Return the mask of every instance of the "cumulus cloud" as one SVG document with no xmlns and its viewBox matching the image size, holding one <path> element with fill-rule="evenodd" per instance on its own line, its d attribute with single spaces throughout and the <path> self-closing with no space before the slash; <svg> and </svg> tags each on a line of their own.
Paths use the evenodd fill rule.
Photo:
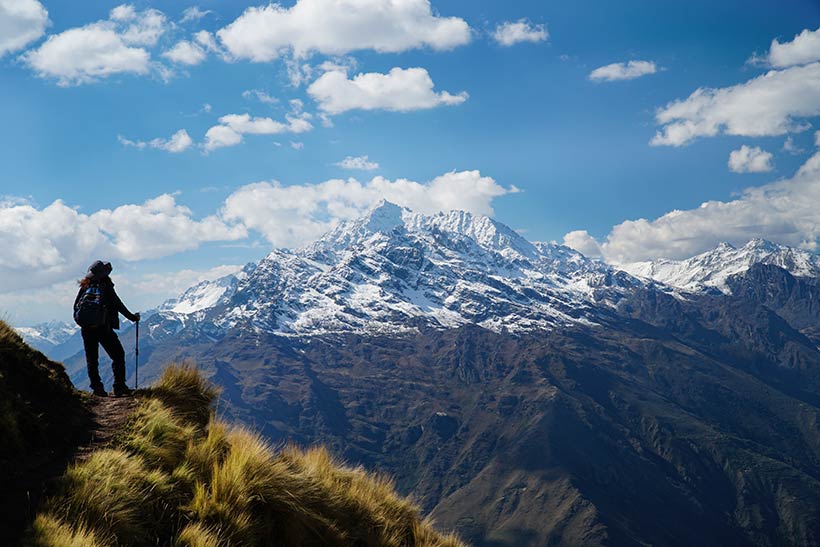
<svg viewBox="0 0 820 547">
<path fill-rule="evenodd" d="M 9 290 L 46 285 L 82 273 L 90 262 L 100 257 L 130 261 L 160 257 L 195 248 L 205 242 L 235 240 L 247 237 L 246 227 L 228 223 L 214 215 L 198 220 L 194 219 L 190 209 L 176 203 L 174 196 L 165 194 L 139 205 L 123 205 L 112 210 L 101 210 L 90 214 L 82 214 L 59 199 L 41 210 L 30 203 L 8 202 L 0 205 L 0 245 L 5 250 L 0 255 L 0 277 L 4 278 L 3 290 Z"/>
<path fill-rule="evenodd" d="M 725 88 L 699 88 L 686 99 L 673 101 L 657 111 L 655 118 L 657 123 L 662 126 L 651 141 L 652 145 L 682 146 L 697 138 L 725 134 L 751 137 L 783 135 L 808 129 L 805 119 L 820 114 L 820 62 L 807 65 L 771 71 L 746 82 Z"/>
<path fill-rule="evenodd" d="M 271 135 L 285 133 L 302 133 L 312 130 L 313 126 L 310 122 L 311 114 L 301 112 L 301 107 L 292 109 L 292 112 L 285 116 L 286 122 L 277 121 L 267 117 L 253 117 L 248 114 L 229 114 L 219 118 L 220 125 L 214 126 L 207 131 L 204 146 L 205 151 L 209 151 L 219 148 L 237 145 L 241 143 L 245 134 L 264 135 Z"/>
<path fill-rule="evenodd" d="M 297 142 L 291 141 L 290 144 L 291 148 L 298 151 L 304 149 L 304 143 L 302 142 Z"/>
<path fill-rule="evenodd" d="M 468 43 L 470 39 L 470 28 L 464 20 L 456 17 L 439 17 L 432 12 L 429 0 L 299 0 L 291 7 L 287 8 L 278 3 L 249 8 L 232 23 L 217 33 L 222 43 L 235 58 L 261 62 L 271 61 L 290 51 L 299 58 L 315 52 L 324 54 L 339 55 L 358 50 L 374 50 L 380 52 L 398 52 L 426 46 L 438 50 L 445 50 Z"/>
<path fill-rule="evenodd" d="M 244 114 L 229 114 L 218 119 L 220 123 L 229 127 L 238 133 L 243 134 L 253 134 L 266 135 L 277 134 L 286 132 L 297 133 L 301 133 L 312 130 L 312 126 L 306 118 L 298 115 L 286 115 L 287 123 L 279 122 L 267 117 L 252 117 L 246 113 Z"/>
<path fill-rule="evenodd" d="M 777 68 L 784 68 L 797 65 L 802 65 L 818 61 L 820 61 L 820 27 L 816 30 L 812 31 L 808 29 L 804 29 L 800 34 L 796 35 L 792 41 L 781 43 L 775 38 L 772 42 L 768 54 L 764 60 L 771 66 Z"/>
<path fill-rule="evenodd" d="M 434 84 L 426 69 L 420 68 L 404 69 L 396 67 L 386 74 L 378 73 L 360 73 L 350 80 L 345 72 L 337 70 L 327 71 L 309 86 L 308 92 L 319 104 L 320 109 L 330 114 L 337 114 L 356 109 L 369 110 L 380 109 L 403 112 L 432 108 L 443 105 L 457 105 L 467 100 L 468 94 L 464 92 L 453 95 L 445 91 L 438 93 L 434 91 Z"/>
<path fill-rule="evenodd" d="M 588 75 L 588 79 L 596 82 L 611 81 L 632 80 L 647 75 L 656 73 L 658 69 L 654 62 L 641 60 L 625 62 L 615 63 L 597 68 Z"/>
<path fill-rule="evenodd" d="M 36 0 L 0 0 L 0 57 L 10 52 L 18 51 L 42 36 L 49 23 L 48 12 L 44 6 Z"/>
<path fill-rule="evenodd" d="M 207 55 L 204 49 L 199 45 L 193 42 L 185 40 L 181 40 L 175 44 L 172 48 L 162 54 L 162 56 L 178 64 L 195 65 L 202 63 L 206 59 Z"/>
<path fill-rule="evenodd" d="M 164 150 L 173 153 L 179 153 L 188 149 L 194 143 L 185 129 L 181 129 L 168 139 L 155 138 L 149 141 L 136 141 L 130 140 L 122 136 L 118 136 L 119 142 L 125 146 L 135 147 L 139 149 L 150 148 Z"/>
<path fill-rule="evenodd" d="M 584 255 L 591 258 L 598 258 L 602 256 L 602 252 L 600 244 L 585 230 L 575 230 L 566 234 L 563 239 L 563 245 L 570 247 L 578 251 Z"/>
<path fill-rule="evenodd" d="M 130 5 L 120 5 L 111 11 L 109 20 L 100 21 L 52 35 L 39 47 L 26 53 L 22 58 L 40 77 L 55 78 L 61 86 L 86 84 L 119 73 L 148 74 L 150 67 L 150 54 L 145 47 L 154 46 L 166 29 L 167 20 L 161 12 L 151 9 L 139 12 Z"/>
<path fill-rule="evenodd" d="M 614 227 L 600 245 L 600 251 L 607 261 L 614 263 L 627 263 L 658 258 L 683 259 L 705 251 L 724 241 L 740 246 L 755 236 L 788 245 L 814 250 L 820 248 L 820 187 L 820 153 L 816 153 L 802 166 L 794 177 L 759 187 L 747 188 L 735 201 L 707 201 L 694 209 L 672 211 L 654 220 L 641 219 L 626 221 Z M 577 243 L 580 250 L 594 247 L 595 242 L 586 234 L 567 234 L 567 243 Z"/>
<path fill-rule="evenodd" d="M 371 162 L 367 155 L 355 157 L 347 156 L 341 161 L 335 164 L 341 168 L 353 170 L 374 170 L 379 168 L 379 164 L 376 162 Z"/>
<path fill-rule="evenodd" d="M 242 135 L 226 125 L 218 125 L 210 128 L 206 133 L 203 148 L 207 152 L 220 148 L 234 146 L 240 144 L 243 140 Z"/>
<path fill-rule="evenodd" d="M 523 42 L 529 42 L 533 43 L 542 42 L 548 40 L 549 36 L 546 26 L 542 24 L 534 25 L 526 19 L 521 19 L 515 22 L 505 22 L 498 25 L 492 35 L 493 39 L 501 45 L 507 47 Z"/>
<path fill-rule="evenodd" d="M 493 214 L 492 201 L 497 197 L 519 191 L 514 187 L 504 187 L 490 177 L 482 176 L 478 171 L 449 172 L 425 183 L 402 179 L 390 180 L 379 176 L 363 183 L 355 179 L 333 179 L 317 184 L 283 186 L 277 182 L 261 182 L 242 187 L 227 198 L 222 214 L 227 220 L 240 222 L 249 228 L 261 232 L 275 247 L 298 247 L 314 240 L 339 222 L 359 217 L 380 200 L 385 199 L 422 213 L 430 214 L 445 210 L 458 209 L 489 215 Z"/>
<path fill-rule="evenodd" d="M 772 159 L 773 161 L 773 154 L 763 150 L 759 146 L 751 147 L 743 144 L 740 149 L 735 150 L 730 153 L 728 164 L 730 171 L 737 173 L 754 173 L 769 172 L 773 170 Z"/>
</svg>

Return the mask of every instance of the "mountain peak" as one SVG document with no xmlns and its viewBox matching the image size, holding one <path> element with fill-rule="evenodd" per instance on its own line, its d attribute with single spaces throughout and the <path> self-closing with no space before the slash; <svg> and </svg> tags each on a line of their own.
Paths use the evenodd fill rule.
<svg viewBox="0 0 820 547">
<path fill-rule="evenodd" d="M 746 243 L 743 247 L 743 249 L 750 250 L 759 250 L 770 251 L 781 250 L 785 248 L 785 246 L 778 244 L 762 238 L 753 238 Z"/>
<path fill-rule="evenodd" d="M 403 217 L 409 212 L 409 210 L 389 201 L 382 199 L 372 207 L 364 217 L 360 221 L 363 226 L 374 232 L 387 232 L 404 223 Z"/>
</svg>

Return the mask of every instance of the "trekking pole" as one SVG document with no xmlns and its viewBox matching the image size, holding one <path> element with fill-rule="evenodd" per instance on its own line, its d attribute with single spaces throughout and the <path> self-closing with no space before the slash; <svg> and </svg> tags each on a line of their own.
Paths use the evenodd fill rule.
<svg viewBox="0 0 820 547">
<path fill-rule="evenodd" d="M 138 382 L 139 352 L 139 319 L 136 323 L 136 330 L 135 353 L 135 389 L 138 389 Z"/>
</svg>

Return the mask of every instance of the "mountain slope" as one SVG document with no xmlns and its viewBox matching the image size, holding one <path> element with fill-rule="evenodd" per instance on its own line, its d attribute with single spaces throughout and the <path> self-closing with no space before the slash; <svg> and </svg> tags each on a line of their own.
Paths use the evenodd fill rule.
<svg viewBox="0 0 820 547">
<path fill-rule="evenodd" d="M 0 545 L 14 545 L 24 529 L 31 513 L 38 505 L 48 485 L 46 481 L 58 475 L 65 466 L 75 447 L 86 441 L 90 426 L 89 415 L 78 392 L 74 390 L 62 366 L 49 360 L 42 354 L 26 345 L 17 333 L 0 320 L 0 440 L 0 515 Z"/>
</svg>

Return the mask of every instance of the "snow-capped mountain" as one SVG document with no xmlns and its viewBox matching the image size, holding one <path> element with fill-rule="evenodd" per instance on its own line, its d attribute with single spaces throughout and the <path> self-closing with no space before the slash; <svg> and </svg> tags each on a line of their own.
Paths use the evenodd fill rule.
<svg viewBox="0 0 820 547">
<path fill-rule="evenodd" d="M 27 343 L 36 347 L 39 344 L 48 344 L 55 346 L 63 343 L 80 330 L 75 324 L 71 324 L 64 322 L 55 320 L 28 327 L 20 327 L 16 329 Z"/>
<path fill-rule="evenodd" d="M 61 360 L 79 351 L 82 347 L 82 342 L 78 328 L 75 324 L 54 320 L 27 327 L 17 327 L 17 331 L 28 344 L 56 360 Z"/>
<path fill-rule="evenodd" d="M 343 223 L 315 242 L 297 250 L 274 250 L 257 265 L 250 265 L 239 275 L 200 284 L 161 307 L 154 325 L 169 333 L 192 323 L 223 330 L 235 327 L 248 327 L 261 332 L 295 335 L 341 332 L 400 332 L 424 326 L 447 328 L 470 323 L 494 330 L 524 331 L 577 323 L 595 323 L 600 306 L 614 306 L 630 287 L 643 283 L 598 261 L 593 261 L 566 247 L 550 244 L 533 244 L 508 227 L 485 216 L 455 211 L 426 216 L 384 201 L 360 219 Z"/>
<path fill-rule="evenodd" d="M 622 269 L 636 276 L 646 278 L 689 291 L 700 291 L 717 290 L 729 295 L 730 291 L 727 281 L 730 276 L 746 272 L 754 264 L 767 264 L 781 267 L 796 277 L 820 277 L 820 256 L 808 251 L 774 243 L 761 239 L 753 239 L 738 249 L 727 243 L 722 243 L 712 250 L 681 261 L 664 259 L 621 265 Z"/>
</svg>

